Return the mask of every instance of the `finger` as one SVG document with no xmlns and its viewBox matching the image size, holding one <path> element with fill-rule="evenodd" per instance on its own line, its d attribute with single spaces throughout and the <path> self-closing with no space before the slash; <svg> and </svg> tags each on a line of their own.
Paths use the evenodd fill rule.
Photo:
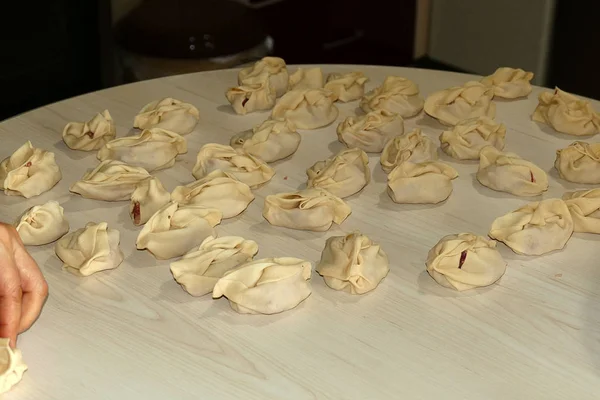
<svg viewBox="0 0 600 400">
<path fill-rule="evenodd" d="M 23 293 L 22 299 L 21 318 L 18 330 L 22 332 L 27 329 L 33 324 L 40 314 L 48 294 L 48 286 L 36 262 L 23 247 L 17 246 L 14 251 L 15 262 L 20 275 L 21 288 Z"/>
<path fill-rule="evenodd" d="M 0 281 L 4 282 L 0 285 L 0 337 L 10 339 L 11 346 L 16 346 L 16 339 L 21 317 L 21 302 L 22 294 L 19 282 L 19 276 L 14 266 L 8 266 L 3 263 L 0 267 L 1 271 Z"/>
<path fill-rule="evenodd" d="M 22 333 L 30 328 L 38 318 L 40 314 L 45 302 L 47 297 L 42 294 L 34 292 L 24 292 L 22 299 L 22 308 L 20 322 L 18 329 L 18 334 Z"/>
</svg>

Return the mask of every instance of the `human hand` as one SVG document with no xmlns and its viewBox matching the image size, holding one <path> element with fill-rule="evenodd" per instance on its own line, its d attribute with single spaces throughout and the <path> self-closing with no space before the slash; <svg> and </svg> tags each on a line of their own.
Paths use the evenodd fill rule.
<svg viewBox="0 0 600 400">
<path fill-rule="evenodd" d="M 38 317 L 48 294 L 48 287 L 44 277 L 35 261 L 26 250 L 15 228 L 10 225 L 0 223 L 0 337 L 10 339 L 11 346 L 16 346 L 16 339 L 18 334 L 28 329 Z"/>
</svg>

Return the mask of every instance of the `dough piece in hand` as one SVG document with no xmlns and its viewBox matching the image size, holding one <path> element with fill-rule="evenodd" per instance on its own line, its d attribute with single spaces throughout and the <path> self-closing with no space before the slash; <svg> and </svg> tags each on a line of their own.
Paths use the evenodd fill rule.
<svg viewBox="0 0 600 400">
<path fill-rule="evenodd" d="M 496 242 L 481 236 L 477 236 L 469 233 L 462 233 L 443 237 L 429 252 L 426 263 L 427 271 L 434 280 L 442 286 L 460 291 L 481 287 L 488 286 L 498 281 L 504 274 L 506 270 L 506 263 L 496 248 Z"/>
<path fill-rule="evenodd" d="M 176 157 L 181 154 L 187 153 L 187 142 L 183 137 L 176 133 L 158 128 L 144 129 L 139 135 L 125 137 L 113 140 L 104 145 L 97 154 L 97 158 L 101 161 L 110 160 L 116 160 L 124 162 L 132 166 L 137 166 L 145 169 L 150 172 L 172 167 L 175 163 Z"/>
<path fill-rule="evenodd" d="M 532 91 L 531 81 L 535 75 L 531 72 L 527 72 L 521 69 L 517 69 L 506 67 L 500 67 L 493 74 L 483 78 L 481 81 L 482 84 L 493 87 L 495 96 L 507 99 L 513 99 L 521 97 L 527 97 Z"/>
<path fill-rule="evenodd" d="M 344 102 L 348 102 L 360 99 L 364 94 L 364 87 L 368 79 L 363 72 L 356 71 L 358 72 L 340 73 L 333 73 L 329 74 L 324 88 L 334 93 L 338 101 Z"/>
<path fill-rule="evenodd" d="M 97 114 L 89 121 L 84 123 L 76 122 L 71 122 L 66 125 L 63 131 L 62 136 L 64 141 L 68 147 L 74 150 L 91 151 L 100 149 L 105 144 L 116 137 L 116 129 L 112 118 L 107 109 L 102 113 Z"/>
<path fill-rule="evenodd" d="M 549 199 L 528 204 L 495 220 L 488 235 L 494 239 L 503 242 L 516 253 L 524 255 L 540 255 L 563 248 L 573 233 L 573 221 L 566 203 L 560 199 Z"/>
<path fill-rule="evenodd" d="M 3 160 L 0 164 L 0 189 L 4 190 L 5 195 L 16 196 L 22 196 L 26 198 L 30 198 L 41 194 L 49 190 L 53 187 L 61 180 L 62 176 L 60 169 L 56 163 L 54 153 L 38 148 L 34 148 L 30 141 L 28 141 L 10 156 Z"/>
<path fill-rule="evenodd" d="M 269 166 L 262 160 L 247 153 L 241 149 L 235 149 L 230 146 L 213 143 L 210 143 L 203 146 L 200 150 L 197 156 L 197 161 L 193 169 L 193 176 L 197 179 L 202 179 L 211 172 L 217 170 L 221 170 L 229 176 L 247 184 L 252 189 L 256 189 L 271 180 L 275 174 L 275 170 Z"/>
<path fill-rule="evenodd" d="M 20 350 L 10 348 L 9 338 L 0 338 L 0 395 L 7 392 L 15 385 L 20 382 L 24 373 L 28 368 L 22 358 L 22 354 Z"/>
<path fill-rule="evenodd" d="M 360 191 L 370 182 L 371 174 L 368 165 L 369 160 L 367 155 L 362 149 L 352 148 L 354 149 L 343 150 L 333 157 L 324 161 L 319 161 L 306 171 L 308 178 L 307 187 L 325 189 L 330 193 L 338 197 L 343 198 L 350 196 Z"/>
<path fill-rule="evenodd" d="M 174 132 L 181 135 L 187 134 L 193 131 L 200 119 L 199 111 L 195 106 L 172 98 L 164 98 L 164 99 L 151 102 L 142 108 L 134 120 L 134 127 L 141 129 L 157 128 Z"/>
<path fill-rule="evenodd" d="M 217 237 L 214 227 L 221 222 L 222 214 L 220 210 L 196 205 L 181 206 L 176 202 L 172 201 L 155 213 L 144 226 L 137 238 L 136 245 L 139 250 L 147 249 L 158 259 L 168 259 L 182 255 L 199 245 L 209 236 Z"/>
<path fill-rule="evenodd" d="M 491 118 L 495 118 L 496 107 L 492 100 L 494 93 L 494 88 L 486 86 L 479 82 L 469 81 L 464 86 L 458 87 L 453 87 L 431 94 L 425 101 L 424 110 L 430 116 L 436 119 L 443 124 L 453 126 L 464 120 L 485 116 Z"/>
<path fill-rule="evenodd" d="M 509 193 L 518 196 L 536 196 L 541 194 L 548 189 L 548 178 L 546 172 L 531 162 L 525 160 L 516 154 L 512 153 L 505 153 L 492 146 L 486 146 L 481 149 L 480 156 L 479 168 L 476 175 L 478 181 L 483 185 L 493 190 Z"/>
<path fill-rule="evenodd" d="M 220 170 L 215 170 L 201 179 L 184 186 L 179 186 L 175 188 L 171 195 L 171 200 L 175 201 L 182 205 L 192 204 L 221 210 L 223 219 L 234 217 L 242 213 L 255 198 L 249 186 L 242 182 L 230 177 L 224 172 Z"/>
<path fill-rule="evenodd" d="M 437 149 L 433 141 L 428 137 L 422 134 L 420 129 L 417 128 L 411 132 L 396 137 L 388 142 L 385 146 L 380 157 L 380 161 L 382 168 L 386 173 L 390 173 L 396 166 L 405 161 L 410 161 L 414 163 L 436 160 L 438 159 Z"/>
<path fill-rule="evenodd" d="M 44 245 L 56 241 L 67 233 L 70 229 L 69 224 L 64 215 L 64 209 L 57 201 L 48 201 L 47 203 L 35 206 L 26 211 L 15 224 L 16 229 L 24 245 Z"/>
<path fill-rule="evenodd" d="M 375 289 L 389 272 L 389 262 L 386 254 L 381 247 L 366 236 L 358 232 L 343 236 L 335 236 L 327 239 L 320 261 L 315 270 L 323 277 L 325 282 L 330 288 L 354 294 L 363 294 Z"/>
<path fill-rule="evenodd" d="M 312 269 L 311 263 L 300 259 L 289 257 L 269 258 L 249 262 L 227 273 L 217 281 L 213 291 L 213 298 L 224 296 L 228 299 L 231 307 L 237 312 L 243 314 L 274 314 L 293 309 L 311 294 L 310 280 Z"/>
<path fill-rule="evenodd" d="M 306 90 L 296 90 L 286 93 L 277 103 L 273 109 L 271 118 L 277 120 L 288 120 L 295 125 L 297 129 L 317 129 L 328 125 L 335 121 L 338 116 L 339 112 L 336 106 L 334 105 L 335 97 L 333 93 L 322 89 L 310 89 Z"/>
<path fill-rule="evenodd" d="M 324 80 L 322 71 L 320 67 L 316 67 L 312 68 L 299 68 L 293 73 L 289 77 L 289 90 L 321 89 L 324 85 Z"/>
<path fill-rule="evenodd" d="M 265 57 L 256 62 L 253 66 L 242 69 L 238 74 L 238 85 L 245 85 L 263 81 L 263 75 L 267 75 L 269 86 L 275 90 L 277 98 L 286 93 L 288 89 L 288 72 L 285 61 L 283 59 L 276 57 Z"/>
<path fill-rule="evenodd" d="M 557 131 L 567 134 L 579 136 L 592 135 L 600 132 L 600 116 L 592 107 L 589 101 L 580 99 L 571 94 L 556 88 L 554 92 L 544 92 L 539 95 L 539 103 L 532 116 L 533 121 L 547 124 Z"/>
<path fill-rule="evenodd" d="M 88 276 L 94 273 L 110 269 L 116 268 L 123 262 L 123 254 L 119 246 L 120 238 L 120 231 L 113 229 L 109 229 L 107 223 L 103 222 L 97 224 L 90 222 L 85 227 L 64 236 L 56 243 L 55 250 L 57 255 L 64 263 L 63 268 L 76 275 L 83 276 Z"/>
<path fill-rule="evenodd" d="M 262 81 L 257 81 L 256 83 L 246 84 L 228 89 L 225 94 L 227 99 L 236 113 L 242 115 L 256 111 L 269 110 L 275 105 L 276 99 L 276 94 L 274 89 L 269 84 L 268 78 L 265 74 Z"/>
<path fill-rule="evenodd" d="M 408 118 L 413 117 L 420 113 L 423 108 L 424 102 L 423 98 L 419 96 L 419 88 L 415 83 L 408 79 L 395 76 L 388 76 L 381 86 L 366 94 L 360 101 L 360 107 L 366 112 L 382 109 L 399 115 L 404 118 Z"/>
<path fill-rule="evenodd" d="M 310 188 L 295 192 L 274 194 L 266 197 L 264 202 L 263 217 L 272 225 L 293 229 L 315 231 L 320 232 L 328 230 L 334 222 L 339 225 L 350 215 L 351 211 L 350 207 L 341 199 L 324 190 L 315 188 Z"/>
<path fill-rule="evenodd" d="M 585 190 L 565 193 L 563 197 L 572 217 L 574 226 L 574 232 L 589 233 L 600 234 L 600 189 L 593 189 L 589 190 Z"/>
<path fill-rule="evenodd" d="M 554 165 L 558 172 L 561 178 L 574 183 L 591 184 L 600 184 L 600 143 L 589 143 L 578 141 L 571 143 L 567 148 L 557 150 L 557 156 Z"/>
<path fill-rule="evenodd" d="M 141 182 L 134 191 L 131 196 L 129 210 L 130 217 L 135 225 L 141 225 L 146 223 L 150 218 L 155 213 L 169 202 L 171 197 L 170 193 L 166 190 L 158 178 L 152 177 Z"/>
<path fill-rule="evenodd" d="M 439 138 L 442 151 L 455 159 L 464 160 L 478 160 L 480 151 L 483 147 L 491 145 L 500 150 L 504 148 L 505 143 L 506 129 L 505 125 L 497 123 L 492 119 L 484 116 L 463 121 L 452 128 L 452 130 L 443 131 Z"/>
<path fill-rule="evenodd" d="M 71 186 L 70 191 L 79 194 L 85 198 L 108 201 L 126 201 L 130 200 L 132 194 L 140 183 L 146 179 L 150 178 L 150 174 L 144 169 L 140 167 L 134 167 L 120 161 L 112 160 L 107 160 L 102 162 L 94 169 L 85 173 L 81 180 L 76 182 Z"/>
<path fill-rule="evenodd" d="M 389 112 L 385 110 L 376 110 L 370 112 L 365 115 L 355 117 L 351 116 L 339 124 L 337 128 L 337 132 L 338 140 L 349 148 L 360 148 L 366 152 L 381 153 L 385 145 L 393 138 L 404 133 L 404 121 L 402 117 L 397 114 Z"/>
<path fill-rule="evenodd" d="M 282 121 L 277 121 L 269 119 L 250 130 L 233 136 L 230 141 L 230 145 L 234 148 L 241 148 L 247 153 L 259 158 L 268 163 L 283 159 L 292 155 L 298 148 L 301 140 L 301 136 L 296 130 L 295 126 L 286 120 Z"/>
<path fill-rule="evenodd" d="M 184 255 L 181 259 L 171 263 L 170 269 L 175 280 L 192 296 L 203 296 L 212 292 L 216 283 L 227 272 L 239 266 L 252 260 L 259 250 L 256 242 L 235 236 L 216 238 L 209 236 L 202 243 L 199 248 Z"/>
<path fill-rule="evenodd" d="M 388 175 L 387 191 L 391 199 L 397 203 L 424 204 L 436 204 L 447 199 L 453 191 L 452 180 L 459 176 L 457 171 L 449 165 L 438 161 L 427 161 L 418 163 L 414 163 L 410 161 L 404 161 L 394 168 Z"/>
</svg>

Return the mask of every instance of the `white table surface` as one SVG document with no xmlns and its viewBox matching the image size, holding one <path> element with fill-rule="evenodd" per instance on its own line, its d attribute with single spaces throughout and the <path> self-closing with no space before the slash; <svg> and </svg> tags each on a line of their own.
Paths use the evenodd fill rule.
<svg viewBox="0 0 600 400">
<path fill-rule="evenodd" d="M 331 127 L 303 132 L 300 148 L 290 159 L 275 164 L 276 175 L 270 183 L 256 192 L 256 199 L 240 217 L 226 220 L 216 229 L 220 236 L 239 235 L 257 241 L 261 249 L 257 257 L 294 256 L 317 262 L 327 237 L 358 229 L 383 245 L 391 261 L 391 272 L 375 291 L 359 297 L 329 289 L 320 276 L 313 272 L 311 296 L 292 311 L 270 316 L 239 315 L 231 309 L 226 299 L 194 298 L 183 291 L 171 276 L 168 262 L 156 260 L 147 252 L 134 249 L 139 227 L 134 227 L 127 214 L 128 202 L 91 201 L 68 193 L 69 186 L 97 163 L 94 153 L 68 150 L 60 136 L 66 122 L 86 120 L 107 108 L 116 122 L 118 137 L 129 133 L 137 110 L 150 101 L 169 96 L 194 104 L 201 112 L 201 122 L 187 138 L 189 150 L 171 169 L 156 173 L 168 190 L 194 180 L 191 173 L 199 147 L 208 142 L 228 143 L 231 136 L 266 119 L 268 112 L 238 116 L 232 113 L 223 92 L 235 84 L 237 71 L 229 70 L 170 77 L 104 90 L 53 104 L 0 123 L 0 159 L 9 155 L 29 138 L 34 145 L 54 152 L 65 177 L 53 190 L 31 200 L 0 195 L 0 220 L 12 222 L 24 209 L 53 199 L 62 203 L 73 230 L 84 226 L 87 221 L 105 222 L 120 231 L 125 260 L 118 269 L 81 279 L 62 270 L 53 245 L 29 248 L 49 281 L 50 295 L 39 321 L 18 340 L 29 369 L 21 383 L 3 398 L 37 400 L 294 399 L 442 399 L 447 400 L 600 399 L 600 248 L 597 235 L 575 234 L 564 250 L 540 257 L 517 256 L 502 244 L 498 248 L 509 264 L 505 277 L 491 287 L 459 293 L 439 286 L 425 273 L 426 252 L 445 234 L 464 232 L 486 235 L 492 220 L 530 201 L 487 189 L 474 180 L 477 162 L 460 162 L 441 156 L 460 172 L 450 199 L 438 206 L 394 204 L 385 192 L 386 178 L 374 153 L 369 156 L 374 179 L 363 192 L 348 199 L 353 213 L 342 225 L 322 234 L 271 227 L 261 216 L 264 196 L 303 187 L 306 167 L 343 149 L 334 132 L 338 122 L 357 112 L 358 102 L 339 105 L 341 115 Z M 576 140 L 530 121 L 541 88 L 535 88 L 527 100 L 497 101 L 497 120 L 507 124 L 506 150 L 518 153 L 550 173 L 550 189 L 542 198 L 560 197 L 564 191 L 582 187 L 560 180 L 552 168 L 556 150 Z M 416 81 L 424 97 L 436 90 L 463 83 L 474 77 L 462 74 L 389 67 L 324 66 L 324 72 L 362 70 L 370 79 L 368 89 L 380 84 L 387 75 L 400 75 Z M 436 140 L 443 127 L 424 114 L 406 121 L 406 132 L 416 126 Z"/>
</svg>

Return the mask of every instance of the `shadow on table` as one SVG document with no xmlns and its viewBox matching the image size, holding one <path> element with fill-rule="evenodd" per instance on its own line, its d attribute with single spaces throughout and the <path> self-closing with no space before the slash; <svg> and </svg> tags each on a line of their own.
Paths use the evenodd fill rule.
<svg viewBox="0 0 600 400">
<path fill-rule="evenodd" d="M 120 201 L 116 202 L 88 199 L 75 194 L 72 194 L 62 205 L 66 211 L 71 212 L 84 211 L 88 211 L 100 209 L 119 209 L 123 207 L 127 208 L 129 203 L 125 201 Z"/>
<path fill-rule="evenodd" d="M 565 189 L 571 191 L 580 190 L 591 189 L 595 187 L 595 185 L 574 183 L 567 181 L 561 178 L 556 168 L 552 167 L 547 172 L 548 176 L 553 178 L 557 182 Z"/>
<path fill-rule="evenodd" d="M 86 151 L 73 150 L 68 147 L 62 139 L 57 141 L 53 146 L 59 154 L 65 155 L 73 160 L 80 160 L 90 156 L 93 156 L 95 159 L 96 153 L 94 150 L 90 152 Z"/>
<path fill-rule="evenodd" d="M 417 211 L 429 209 L 433 209 L 441 207 L 446 204 L 447 200 L 436 204 L 404 204 L 396 203 L 388 196 L 387 190 L 383 190 L 379 197 L 379 201 L 377 205 L 378 208 L 390 211 L 399 212 L 404 212 Z"/>
<path fill-rule="evenodd" d="M 323 240 L 331 234 L 327 231 L 323 232 L 319 232 L 300 230 L 274 226 L 272 226 L 268 221 L 264 220 L 250 226 L 248 230 L 264 235 L 285 236 L 292 239 L 300 241 L 312 241 Z"/>
<path fill-rule="evenodd" d="M 446 130 L 450 128 L 450 127 L 444 125 L 439 122 L 435 119 L 429 116 L 425 113 L 422 113 L 421 115 L 417 117 L 416 124 L 417 127 L 422 129 L 425 128 L 429 128 L 439 130 Z"/>
<path fill-rule="evenodd" d="M 553 129 L 553 128 L 546 124 L 534 121 L 532 121 L 542 132 L 560 140 L 566 140 L 568 143 L 565 144 L 565 148 L 569 144 L 575 141 L 580 140 L 584 141 L 591 138 L 593 135 L 580 136 L 576 136 L 559 132 Z"/>
<path fill-rule="evenodd" d="M 328 144 L 328 148 L 332 154 L 332 156 L 343 150 L 347 148 L 346 146 L 337 140 L 333 141 Z"/>
</svg>

